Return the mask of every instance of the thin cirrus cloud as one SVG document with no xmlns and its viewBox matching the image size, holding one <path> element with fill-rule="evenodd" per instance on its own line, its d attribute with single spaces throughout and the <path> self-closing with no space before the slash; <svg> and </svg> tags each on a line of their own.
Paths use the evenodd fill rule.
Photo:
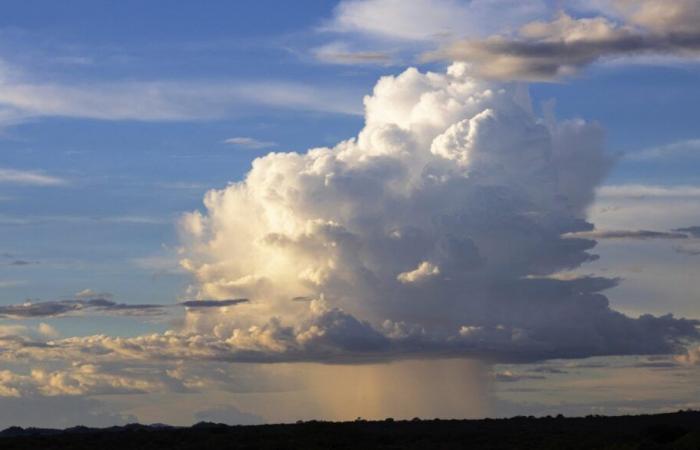
<svg viewBox="0 0 700 450">
<path fill-rule="evenodd" d="M 599 239 L 688 239 L 689 235 L 684 233 L 682 229 L 679 229 L 672 232 L 645 230 L 598 230 L 574 233 L 571 236 L 582 238 Z"/>
<path fill-rule="evenodd" d="M 382 51 L 360 50 L 352 48 L 348 43 L 340 41 L 336 41 L 313 49 L 312 52 L 315 58 L 321 62 L 346 65 L 367 64 L 373 64 L 388 65 L 392 63 L 394 59 L 394 55 L 389 51 Z"/>
<path fill-rule="evenodd" d="M 437 39 L 493 32 L 531 19 L 546 11 L 545 2 L 535 0 L 527 2 L 508 0 L 475 0 L 471 1 L 457 0 L 418 0 L 407 2 L 396 0 L 344 0 L 337 5 L 332 18 L 319 28 L 323 31 L 338 33 L 352 33 L 399 41 L 424 41 L 431 42 Z"/>
<path fill-rule="evenodd" d="M 694 158 L 700 158 L 700 139 L 689 139 L 651 148 L 625 154 L 625 160 L 645 162 L 643 161 L 655 162 L 659 160 L 670 160 Z"/>
<path fill-rule="evenodd" d="M 50 175 L 37 171 L 13 169 L 0 167 L 0 184 L 9 184 L 35 186 L 57 186 L 64 185 L 69 182 L 65 179 Z"/>
<path fill-rule="evenodd" d="M 259 140 L 255 138 L 243 136 L 238 136 L 236 137 L 228 138 L 223 141 L 224 144 L 232 145 L 239 148 L 253 149 L 254 150 L 268 148 L 273 147 L 277 145 L 274 141 L 267 141 Z"/>
<path fill-rule="evenodd" d="M 0 124 L 11 125 L 28 119 L 40 117 L 63 117 L 108 120 L 161 121 L 184 121 L 213 119 L 243 114 L 253 108 L 271 108 L 356 115 L 361 112 L 361 105 L 356 94 L 333 86 L 323 86 L 281 81 L 161 81 L 101 82 L 82 85 L 34 82 L 14 78 L 0 79 Z"/>
<path fill-rule="evenodd" d="M 700 197 L 700 187 L 693 185 L 678 185 L 674 186 L 660 185 L 630 184 L 623 184 L 619 185 L 607 185 L 603 186 L 597 190 L 597 197 L 604 199 L 620 199 L 663 198 L 681 199 L 686 198 L 690 199 Z"/>
</svg>

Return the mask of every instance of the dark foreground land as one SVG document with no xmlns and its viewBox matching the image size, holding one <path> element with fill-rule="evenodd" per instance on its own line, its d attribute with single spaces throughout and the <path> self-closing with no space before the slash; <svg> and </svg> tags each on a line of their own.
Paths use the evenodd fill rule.
<svg viewBox="0 0 700 450">
<path fill-rule="evenodd" d="M 700 412 L 687 411 L 669 414 L 613 417 L 591 416 L 584 418 L 519 418 L 492 420 L 464 420 L 360 421 L 339 423 L 315 421 L 286 425 L 230 426 L 207 423 L 201 423 L 189 428 L 135 425 L 103 429 L 73 428 L 65 430 L 26 429 L 14 427 L 0 432 L 0 449 L 86 449 L 95 450 L 124 449 L 132 450 L 149 449 L 301 449 L 305 450 L 324 449 L 584 449 L 700 449 Z"/>
</svg>

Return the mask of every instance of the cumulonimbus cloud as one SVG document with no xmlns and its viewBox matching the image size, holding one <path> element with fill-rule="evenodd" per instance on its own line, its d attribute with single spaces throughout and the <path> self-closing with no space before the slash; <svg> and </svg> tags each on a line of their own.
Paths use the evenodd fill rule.
<svg viewBox="0 0 700 450">
<path fill-rule="evenodd" d="M 700 2 L 696 0 L 678 0 L 671 2 L 659 0 L 613 0 L 603 3 L 607 14 L 591 17 L 574 17 L 562 11 L 554 20 L 532 22 L 521 27 L 516 34 L 501 34 L 483 38 L 467 39 L 453 42 L 425 55 L 426 60 L 441 59 L 466 61 L 470 64 L 472 71 L 482 77 L 506 80 L 518 79 L 523 80 L 548 81 L 576 73 L 580 69 L 598 60 L 643 55 L 658 55 L 697 59 L 700 55 Z"/>
<path fill-rule="evenodd" d="M 604 152 L 600 127 L 579 120 L 559 122 L 535 117 L 526 94 L 519 90 L 471 78 L 466 64 L 454 64 L 445 75 L 409 69 L 397 77 L 383 77 L 365 101 L 367 123 L 359 135 L 332 148 L 314 148 L 305 153 L 273 153 L 257 159 L 244 180 L 205 196 L 206 213 L 195 212 L 183 218 L 184 268 L 194 275 L 200 295 L 207 298 L 247 297 L 252 300 L 231 313 L 201 315 L 187 321 L 186 331 L 195 335 L 215 336 L 229 359 L 270 360 L 349 358 L 354 356 L 450 353 L 518 361 L 555 357 L 674 352 L 686 339 L 697 338 L 696 322 L 667 316 L 631 318 L 612 310 L 600 291 L 615 285 L 616 280 L 600 278 L 557 279 L 551 276 L 591 260 L 595 240 L 567 235 L 592 231 L 585 212 L 611 162 Z M 316 299 L 310 302 L 292 302 L 292 298 Z"/>
</svg>

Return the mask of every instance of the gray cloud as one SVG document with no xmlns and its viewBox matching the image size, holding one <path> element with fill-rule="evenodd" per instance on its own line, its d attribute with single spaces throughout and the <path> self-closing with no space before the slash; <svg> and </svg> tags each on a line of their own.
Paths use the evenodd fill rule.
<svg viewBox="0 0 700 450">
<path fill-rule="evenodd" d="M 449 59 L 469 62 L 474 72 L 482 77 L 509 80 L 515 79 L 543 81 L 552 80 L 575 73 L 582 68 L 599 60 L 640 55 L 675 55 L 683 58 L 696 59 L 700 56 L 700 30 L 697 26 L 700 3 L 696 0 L 679 0 L 671 3 L 659 0 L 641 0 L 636 2 L 610 1 L 615 17 L 606 16 L 575 18 L 563 12 L 551 22 L 536 21 L 523 26 L 516 35 L 495 35 L 485 39 L 473 39 L 458 41 L 425 55 L 426 59 Z"/>
<path fill-rule="evenodd" d="M 587 302 L 598 302 L 598 316 L 581 317 L 575 297 L 566 300 L 569 306 L 562 310 L 562 304 L 539 319 L 543 324 L 533 328 L 533 318 L 524 317 L 520 324 L 464 327 L 454 334 L 432 332 L 423 328 L 388 321 L 379 329 L 336 308 L 327 309 L 317 303 L 312 303 L 313 316 L 301 324 L 291 325 L 274 318 L 263 324 L 228 335 L 220 324 L 218 335 L 173 331 L 129 338 L 102 336 L 76 337 L 40 342 L 9 336 L 5 338 L 4 359 L 12 360 L 20 355 L 26 361 L 58 362 L 73 358 L 91 364 L 137 361 L 204 361 L 259 362 L 326 361 L 341 362 L 382 361 L 415 357 L 452 356 L 483 358 L 491 361 L 521 363 L 560 358 L 579 358 L 593 356 L 648 354 L 665 354 L 681 352 L 687 339 L 699 337 L 696 329 L 698 321 L 674 318 L 670 315 L 659 317 L 644 315 L 635 320 L 610 310 L 603 296 L 586 298 Z M 520 308 L 511 314 L 533 314 L 526 308 Z"/>
<path fill-rule="evenodd" d="M 645 230 L 599 230 L 580 232 L 571 235 L 581 238 L 600 239 L 683 239 L 687 239 L 688 235 L 682 229 L 678 229 L 673 232 L 669 232 Z"/>
<path fill-rule="evenodd" d="M 79 294 L 75 299 L 36 302 L 28 301 L 22 304 L 6 305 L 0 306 L 0 318 L 24 319 L 31 318 L 53 317 L 75 314 L 125 315 L 130 316 L 151 316 L 165 314 L 168 308 L 183 307 L 193 310 L 220 308 L 248 302 L 248 299 L 208 300 L 189 300 L 174 304 L 135 304 L 119 303 L 110 299 L 108 294 L 103 297 L 86 297 Z"/>
<path fill-rule="evenodd" d="M 212 300 L 190 300 L 181 302 L 178 304 L 190 308 L 216 308 L 236 305 L 249 302 L 249 299 L 239 298 L 241 299 Z"/>
<path fill-rule="evenodd" d="M 162 305 L 142 304 L 132 304 L 118 303 L 108 299 L 98 298 L 84 300 L 77 299 L 36 302 L 27 302 L 20 304 L 0 306 L 0 317 L 7 318 L 34 318 L 60 316 L 80 312 L 85 313 L 90 312 L 95 313 L 133 315 L 152 315 L 161 313 Z"/>
<path fill-rule="evenodd" d="M 680 233 L 686 233 L 694 237 L 700 238 L 700 226 L 690 226 L 688 227 L 680 228 L 673 230 Z"/>
<path fill-rule="evenodd" d="M 37 261 L 31 261 L 23 260 L 17 259 L 19 260 L 14 260 L 7 263 L 8 266 L 24 266 L 38 264 L 40 263 Z"/>
</svg>

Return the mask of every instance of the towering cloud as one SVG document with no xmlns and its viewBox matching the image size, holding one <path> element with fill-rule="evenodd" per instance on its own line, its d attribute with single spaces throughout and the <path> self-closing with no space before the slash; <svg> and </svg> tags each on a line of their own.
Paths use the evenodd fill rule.
<svg viewBox="0 0 700 450">
<path fill-rule="evenodd" d="M 601 278 L 569 278 L 556 275 L 596 258 L 588 252 L 596 242 L 570 234 L 593 230 L 584 213 L 610 164 L 603 150 L 603 134 L 599 126 L 578 120 L 559 122 L 537 118 L 524 89 L 515 86 L 492 84 L 469 77 L 466 64 L 454 64 L 443 74 L 408 70 L 395 77 L 383 77 L 365 100 L 366 124 L 357 136 L 330 148 L 314 148 L 305 153 L 272 153 L 255 160 L 245 180 L 207 193 L 204 213 L 193 212 L 182 219 L 185 256 L 181 264 L 195 276 L 201 298 L 249 298 L 251 302 L 210 314 L 189 315 L 183 332 L 225 342 L 222 352 L 232 359 L 322 359 L 374 355 L 389 357 L 419 353 L 450 353 L 513 360 L 599 355 L 673 352 L 684 339 L 697 337 L 696 322 L 666 316 L 631 318 L 612 310 L 601 291 L 615 285 L 616 280 Z M 291 301 L 307 297 L 311 302 Z"/>
</svg>

